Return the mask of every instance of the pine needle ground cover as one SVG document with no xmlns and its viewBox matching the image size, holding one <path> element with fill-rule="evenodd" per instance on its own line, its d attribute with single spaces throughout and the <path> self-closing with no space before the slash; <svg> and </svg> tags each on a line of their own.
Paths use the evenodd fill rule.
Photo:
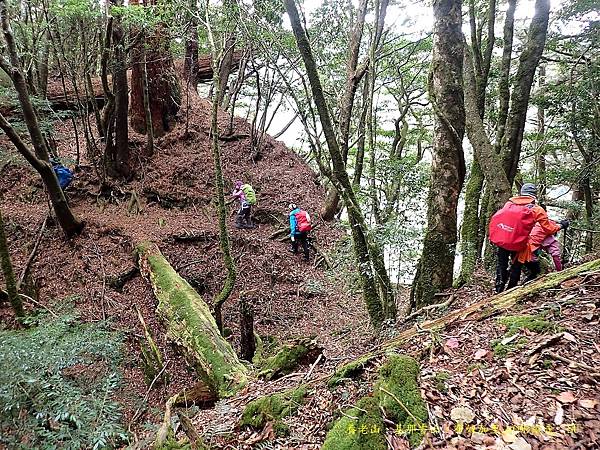
<svg viewBox="0 0 600 450">
<path fill-rule="evenodd" d="M 128 435 L 122 424 L 121 408 L 115 399 L 121 380 L 119 365 L 121 361 L 122 339 L 120 334 L 109 330 L 105 323 L 80 323 L 72 313 L 57 318 L 43 317 L 37 325 L 25 330 L 0 330 L 0 447 L 19 449 L 90 449 L 115 448 L 128 441 Z"/>
</svg>

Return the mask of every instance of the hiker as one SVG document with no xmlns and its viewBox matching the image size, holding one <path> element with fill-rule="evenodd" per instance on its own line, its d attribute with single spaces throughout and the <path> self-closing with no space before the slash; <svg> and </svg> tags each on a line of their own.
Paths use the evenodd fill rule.
<svg viewBox="0 0 600 450">
<path fill-rule="evenodd" d="M 556 271 L 562 271 L 562 266 L 561 253 L 558 241 L 554 234 L 547 235 L 539 224 L 536 224 L 530 234 L 528 241 L 528 246 L 531 247 L 532 257 L 532 261 L 537 261 L 541 251 L 544 251 L 549 254 L 552 258 L 554 265 Z M 569 222 L 566 220 L 560 223 L 565 223 L 564 230 L 569 226 Z M 545 205 L 539 205 L 545 210 L 546 210 Z"/>
<path fill-rule="evenodd" d="M 232 197 L 239 200 L 240 204 L 240 208 L 237 213 L 235 226 L 239 229 L 247 229 L 256 228 L 252 221 L 251 214 L 251 207 L 256 204 L 256 195 L 254 190 L 250 184 L 245 184 L 238 180 L 235 182 L 234 189 L 232 193 Z"/>
<path fill-rule="evenodd" d="M 56 159 L 52 158 L 50 161 L 59 183 L 59 185 L 63 191 L 69 186 L 73 179 L 73 172 L 61 163 Z"/>
<path fill-rule="evenodd" d="M 291 252 L 297 255 L 299 242 L 302 246 L 305 261 L 309 261 L 309 251 L 308 234 L 312 228 L 311 223 L 310 215 L 295 204 L 291 203 L 289 207 L 290 238 L 292 242 Z"/>
<path fill-rule="evenodd" d="M 496 293 L 502 292 L 507 282 L 509 289 L 517 285 L 520 278 L 522 266 L 525 265 L 530 271 L 527 281 L 536 277 L 540 273 L 539 262 L 533 261 L 531 248 L 528 244 L 529 236 L 535 224 L 538 224 L 546 235 L 551 235 L 568 226 L 568 221 L 554 222 L 549 219 L 545 210 L 536 204 L 537 188 L 533 183 L 525 183 L 520 190 L 520 196 L 513 197 L 498 211 L 493 215 L 489 227 L 489 240 L 498 247 L 497 254 L 496 280 L 495 287 Z M 511 264 L 510 275 L 508 268 L 511 257 L 518 255 Z"/>
</svg>

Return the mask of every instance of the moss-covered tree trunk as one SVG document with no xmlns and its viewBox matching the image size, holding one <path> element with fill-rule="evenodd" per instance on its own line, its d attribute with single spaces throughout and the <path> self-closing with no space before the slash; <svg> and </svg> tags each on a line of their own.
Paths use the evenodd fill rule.
<svg viewBox="0 0 600 450">
<path fill-rule="evenodd" d="M 423 244 L 423 251 L 420 261 L 421 269 L 416 280 L 415 297 L 417 308 L 435 302 L 435 293 L 452 286 L 454 262 L 457 238 L 457 206 L 465 175 L 465 167 L 462 143 L 465 127 L 464 103 L 462 81 L 463 57 L 463 48 L 461 0 L 436 0 L 433 4 L 435 20 L 432 65 L 430 77 L 430 97 L 435 115 L 432 170 L 428 200 L 427 229 Z"/>
<path fill-rule="evenodd" d="M 208 306 L 191 286 L 182 278 L 177 273 L 163 256 L 155 244 L 145 242 L 137 245 L 137 250 L 141 274 L 150 281 L 155 295 L 158 300 L 157 313 L 165 325 L 168 337 L 184 349 L 186 356 L 201 378 L 214 393 L 220 397 L 231 396 L 247 383 L 247 369 L 238 359 L 230 344 L 222 338 Z"/>
<path fill-rule="evenodd" d="M 461 230 L 461 244 L 460 246 L 462 258 L 461 271 L 456 284 L 463 285 L 469 282 L 480 254 L 478 245 L 480 228 L 479 226 L 480 218 L 479 210 L 484 180 L 484 175 L 480 165 L 475 156 L 472 164 L 470 176 L 466 186 L 465 201 L 465 206 Z"/>
<path fill-rule="evenodd" d="M 458 284 L 462 285 L 470 281 L 477 261 L 482 253 L 479 244 L 481 238 L 479 233 L 485 234 L 485 229 L 480 228 L 480 203 L 485 176 L 480 164 L 478 154 L 474 152 L 470 175 L 465 194 L 465 207 L 461 232 L 461 244 L 462 264 Z M 496 0 L 490 0 L 487 15 L 487 34 L 484 47 L 482 36 L 484 21 L 478 21 L 474 1 L 469 2 L 470 33 L 471 47 L 474 57 L 474 64 L 476 84 L 476 103 L 480 118 L 483 122 L 485 115 L 486 93 L 491 65 L 491 59 L 495 42 L 495 29 Z"/>
<path fill-rule="evenodd" d="M 222 307 L 233 291 L 237 275 L 234 261 L 231 252 L 231 248 L 227 226 L 227 210 L 225 205 L 224 186 L 219 140 L 218 115 L 219 103 L 222 97 L 220 75 L 226 49 L 218 48 L 215 37 L 212 30 L 207 12 L 206 20 L 209 40 L 212 52 L 213 76 L 213 92 L 211 114 L 211 126 L 210 130 L 211 144 L 215 174 L 215 195 L 217 202 L 217 207 L 219 230 L 219 243 L 227 271 L 227 275 L 221 290 L 214 300 L 214 314 L 219 331 L 223 332 L 222 315 Z"/>
<path fill-rule="evenodd" d="M 4 229 L 4 224 L 1 210 L 0 213 L 0 260 L 2 271 L 5 281 L 8 298 L 14 310 L 16 316 L 20 319 L 25 316 L 23 305 L 17 291 L 17 287 L 13 267 L 11 261 Z"/>
</svg>

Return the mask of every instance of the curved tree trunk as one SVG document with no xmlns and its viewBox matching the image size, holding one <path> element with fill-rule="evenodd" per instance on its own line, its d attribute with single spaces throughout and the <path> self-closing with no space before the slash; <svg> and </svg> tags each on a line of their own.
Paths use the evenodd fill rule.
<svg viewBox="0 0 600 450">
<path fill-rule="evenodd" d="M 17 92 L 25 123 L 27 127 L 33 148 L 33 152 L 29 149 L 5 118 L 0 113 L 0 126 L 17 149 L 40 175 L 47 190 L 58 221 L 68 238 L 79 233 L 84 225 L 73 214 L 68 204 L 49 161 L 49 152 L 40 128 L 35 109 L 31 101 L 26 81 L 20 66 L 20 62 L 9 21 L 6 0 L 0 0 L 0 21 L 10 61 L 6 61 L 0 54 L 0 66 L 10 77 Z"/>
<path fill-rule="evenodd" d="M 430 87 L 430 96 L 435 115 L 432 170 L 428 202 L 428 223 L 420 262 L 421 268 L 415 291 L 416 308 L 435 302 L 435 293 L 452 286 L 454 262 L 457 237 L 457 210 L 458 198 L 463 185 L 465 174 L 465 167 L 462 143 L 465 127 L 464 103 L 462 83 L 463 51 L 461 0 L 435 0 L 433 4 L 435 20 L 434 25 L 434 38 Z"/>
<path fill-rule="evenodd" d="M 344 204 L 348 211 L 355 252 L 359 263 L 359 274 L 363 290 L 363 296 L 368 308 L 371 322 L 374 327 L 380 327 L 383 318 L 394 318 L 396 313 L 390 281 L 385 268 L 382 250 L 377 243 L 370 241 L 368 237 L 368 230 L 363 213 L 353 190 L 352 184 L 347 172 L 343 154 L 335 134 L 309 41 L 303 28 L 294 0 L 285 0 L 284 4 L 290 18 L 293 32 L 308 75 L 311 89 L 326 140 L 330 158 L 332 162 L 333 172 L 328 175 L 343 200 Z"/>
</svg>

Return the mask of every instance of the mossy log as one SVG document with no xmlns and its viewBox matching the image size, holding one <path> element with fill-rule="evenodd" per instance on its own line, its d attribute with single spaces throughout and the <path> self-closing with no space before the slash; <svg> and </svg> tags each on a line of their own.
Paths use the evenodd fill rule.
<svg viewBox="0 0 600 450">
<path fill-rule="evenodd" d="M 247 404 L 243 412 L 240 422 L 240 426 L 250 426 L 257 429 L 261 429 L 269 422 L 274 422 L 274 429 L 278 436 L 283 436 L 288 434 L 288 427 L 283 423 L 282 419 L 296 413 L 298 409 L 304 402 L 307 392 L 307 386 L 303 385 L 298 388 L 267 396 L 256 399 Z"/>
<path fill-rule="evenodd" d="M 154 243 L 144 242 L 136 247 L 141 274 L 149 280 L 158 301 L 157 312 L 167 329 L 167 336 L 184 349 L 187 359 L 202 379 L 220 398 L 233 395 L 247 383 L 247 369 L 238 359 L 230 344 L 222 338 L 208 306 L 197 293 L 171 266 Z"/>
<path fill-rule="evenodd" d="M 380 408 L 385 412 L 385 416 L 400 426 L 407 434 L 407 438 L 412 446 L 418 445 L 423 438 L 425 426 L 428 422 L 428 414 L 427 407 L 422 398 L 418 381 L 419 365 L 417 361 L 410 356 L 391 354 L 386 363 L 379 369 L 379 378 L 374 387 L 375 394 Z"/>
<path fill-rule="evenodd" d="M 306 364 L 314 362 L 322 351 L 322 348 L 317 345 L 314 339 L 303 338 L 291 343 L 283 345 L 274 356 L 269 357 L 259 363 L 261 370 L 258 375 L 268 380 L 275 379 L 281 376 L 289 374 L 299 365 Z"/>
<path fill-rule="evenodd" d="M 393 421 L 399 429 L 407 432 L 407 438 L 412 446 L 416 446 L 421 442 L 428 419 L 427 407 L 421 396 L 418 380 L 419 370 L 418 362 L 413 357 L 395 354 L 390 354 L 386 362 L 381 366 L 372 397 L 364 397 L 338 419 L 326 437 L 322 450 L 345 450 L 358 449 L 386 450 L 387 446 L 385 436 L 384 413 L 385 419 Z"/>
<path fill-rule="evenodd" d="M 600 258 L 562 271 L 551 273 L 525 285 L 482 300 L 463 308 L 452 311 L 439 318 L 423 322 L 401 332 L 393 339 L 382 344 L 377 351 L 362 355 L 352 361 L 346 363 L 339 367 L 329 381 L 330 385 L 338 384 L 343 378 L 360 373 L 362 368 L 366 367 L 372 360 L 383 355 L 387 351 L 399 347 L 421 332 L 436 329 L 443 329 L 448 325 L 463 321 L 478 321 L 508 310 L 515 305 L 524 301 L 531 296 L 558 286 L 565 281 L 587 273 L 600 273 Z"/>
<path fill-rule="evenodd" d="M 321 450 L 387 450 L 387 445 L 385 435 L 385 425 L 380 412 L 376 399 L 372 397 L 365 397 L 357 402 L 356 406 L 351 408 L 345 412 L 343 416 L 335 422 L 334 426 L 327 435 Z"/>
</svg>

